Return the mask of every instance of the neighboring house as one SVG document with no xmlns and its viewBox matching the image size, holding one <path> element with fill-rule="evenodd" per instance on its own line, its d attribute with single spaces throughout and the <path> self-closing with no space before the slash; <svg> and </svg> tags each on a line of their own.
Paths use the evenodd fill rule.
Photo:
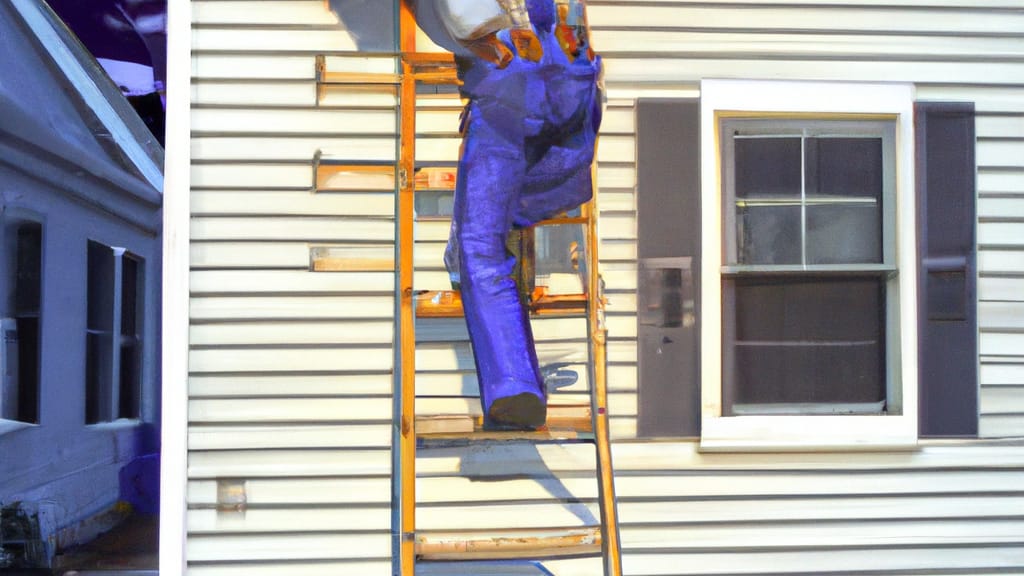
<svg viewBox="0 0 1024 576">
<path fill-rule="evenodd" d="M 594 0 L 588 10 L 595 46 L 605 57 L 608 102 L 597 163 L 601 271 L 608 291 L 610 412 L 625 574 L 1024 574 L 1024 88 L 1024 11 L 1015 0 L 950 1 L 637 2 Z M 388 255 L 395 245 L 395 181 L 389 168 L 361 179 L 358 166 L 386 165 L 398 155 L 398 90 L 384 78 L 398 68 L 389 54 L 358 52 L 359 40 L 320 0 L 192 0 L 191 209 L 167 224 L 190 233 L 188 469 L 166 470 L 165 479 L 186 483 L 187 527 L 170 518 L 167 525 L 181 531 L 190 575 L 392 573 L 392 486 L 396 337 L 394 272 L 317 273 L 310 264 L 320 249 Z M 572 526 L 594 522 L 597 505 L 590 446 L 451 448 L 418 457 L 419 528 L 492 530 L 504 526 Z M 416 326 L 417 410 L 442 413 L 473 408 L 476 385 L 466 335 L 459 321 L 419 319 Z M 534 322 L 542 362 L 563 375 L 552 402 L 584 397 L 587 369 L 584 325 L 546 317 Z M 414 285 L 417 290 L 444 290 L 445 180 L 442 174 L 418 202 Z M 417 101 L 417 163 L 449 168 L 457 155 L 459 100 L 442 90 Z M 599 558 L 567 558 L 542 563 L 549 574 L 600 574 Z M 332 82 L 332 72 L 376 72 L 383 83 L 361 86 Z"/>
<path fill-rule="evenodd" d="M 0 535 L 0 568 L 31 559 L 47 563 L 56 551 L 108 528 L 116 516 L 109 513 L 123 496 L 138 492 L 118 479 L 122 469 L 141 456 L 159 452 L 159 361 L 161 256 L 162 150 L 110 79 L 41 0 L 16 0 L 0 5 L 0 185 L 0 274 L 3 347 L 0 356 L 0 500 L 6 533 Z M 14 535 L 15 518 L 30 519 L 30 531 Z"/>
</svg>

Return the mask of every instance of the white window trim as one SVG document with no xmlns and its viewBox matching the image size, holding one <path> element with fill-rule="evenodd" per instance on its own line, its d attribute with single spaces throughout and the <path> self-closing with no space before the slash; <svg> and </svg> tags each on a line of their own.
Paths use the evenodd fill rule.
<svg viewBox="0 0 1024 576">
<path fill-rule="evenodd" d="M 915 203 L 913 111 L 914 88 L 911 84 L 741 80 L 702 80 L 701 85 L 701 173 L 702 233 L 701 308 L 702 424 L 700 449 L 707 451 L 755 451 L 845 449 L 888 449 L 913 448 L 917 441 L 918 417 L 917 354 L 917 265 Z M 722 416 L 722 275 L 723 233 L 720 141 L 718 130 L 720 115 L 734 113 L 809 115 L 825 118 L 854 114 L 891 116 L 896 118 L 896 262 L 898 271 L 899 327 L 898 389 L 890 393 L 901 401 L 902 409 L 899 415 L 766 415 Z"/>
</svg>

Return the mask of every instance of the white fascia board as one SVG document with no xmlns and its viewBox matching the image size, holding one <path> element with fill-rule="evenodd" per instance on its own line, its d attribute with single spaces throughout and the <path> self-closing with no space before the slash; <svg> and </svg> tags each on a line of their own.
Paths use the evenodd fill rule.
<svg viewBox="0 0 1024 576">
<path fill-rule="evenodd" d="M 102 73 L 97 70 L 90 71 L 83 64 L 79 57 L 67 44 L 46 13 L 47 8 L 38 0 L 11 0 L 12 6 L 18 11 L 26 25 L 40 41 L 41 45 L 78 93 L 81 98 L 110 133 L 114 141 L 136 167 L 145 180 L 157 191 L 163 191 L 163 173 L 160 166 L 138 140 L 136 133 L 126 124 L 125 120 L 112 104 L 97 82 L 97 77 Z"/>
</svg>

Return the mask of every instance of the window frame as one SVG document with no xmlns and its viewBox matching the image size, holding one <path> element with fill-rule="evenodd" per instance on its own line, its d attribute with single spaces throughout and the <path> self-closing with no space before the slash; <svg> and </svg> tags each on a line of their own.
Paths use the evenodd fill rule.
<svg viewBox="0 0 1024 576">
<path fill-rule="evenodd" d="M 45 285 L 46 226 L 42 215 L 29 211 L 8 207 L 8 212 L 0 222 L 0 244 L 4 254 L 0 257 L 5 263 L 0 267 L 11 282 L 9 294 L 3 294 L 11 300 L 0 305 L 3 318 L 17 323 L 22 319 L 34 318 L 36 337 L 33 343 L 35 361 L 33 382 L 26 384 L 22 379 L 25 373 L 21 368 L 24 352 L 23 342 L 29 342 L 18 329 L 19 379 L 15 384 L 19 397 L 31 385 L 34 399 L 34 415 L 17 414 L 13 419 L 0 415 L 0 436 L 6 432 L 39 425 L 42 417 L 42 364 L 43 342 L 43 293 Z M 24 226 L 38 228 L 38 284 L 34 287 L 36 303 L 30 311 L 19 309 L 18 296 L 20 285 L 17 277 L 18 271 L 19 233 Z M 6 394 L 4 387 L 0 384 L 0 394 Z M 6 363 L 0 363 L 0 367 L 6 368 Z M 6 342 L 1 343 L 6 349 Z M 6 378 L 1 373 L 0 378 Z"/>
<path fill-rule="evenodd" d="M 753 80 L 702 80 L 701 85 L 701 237 L 703 254 L 701 281 L 701 339 L 701 450 L 764 450 L 871 449 L 909 448 L 916 445 L 918 401 L 917 364 L 917 279 L 913 117 L 914 89 L 912 84 Z M 892 383 L 887 394 L 901 404 L 899 414 L 871 415 L 723 415 L 723 277 L 727 267 L 724 240 L 725 227 L 721 120 L 732 117 L 797 120 L 887 120 L 895 123 L 895 229 L 894 240 L 896 278 L 887 323 L 896 325 L 889 350 L 898 349 L 888 369 Z"/>
<path fill-rule="evenodd" d="M 145 284 L 145 259 L 121 247 L 111 246 L 103 242 L 91 239 L 87 241 L 87 262 L 91 272 L 94 265 L 88 256 L 88 252 L 94 248 L 98 251 L 109 251 L 111 271 L 109 278 L 98 278 L 105 292 L 100 297 L 89 293 L 89 281 L 86 288 L 86 302 L 87 308 L 84 344 L 87 358 L 83 366 L 83 375 L 85 403 L 84 421 L 87 426 L 102 425 L 120 421 L 135 422 L 142 420 L 143 368 L 145 361 L 145 351 L 143 339 Z M 101 369 L 102 379 L 95 382 L 95 391 L 91 385 L 93 364 L 89 361 L 88 344 L 90 336 L 98 336 L 105 339 L 109 348 L 107 357 Z M 124 415 L 122 397 L 125 382 L 121 371 L 126 347 L 135 359 L 131 377 L 132 395 L 129 401 L 134 414 Z M 89 310 L 95 303 L 94 297 L 109 298 L 109 328 L 105 326 L 98 328 L 89 325 Z M 135 263 L 135 296 L 129 303 L 135 305 L 130 312 L 124 310 L 126 281 L 124 263 L 127 258 Z M 127 312 L 132 316 L 132 334 L 125 333 L 124 320 Z M 92 406 L 95 402 L 95 415 Z"/>
</svg>

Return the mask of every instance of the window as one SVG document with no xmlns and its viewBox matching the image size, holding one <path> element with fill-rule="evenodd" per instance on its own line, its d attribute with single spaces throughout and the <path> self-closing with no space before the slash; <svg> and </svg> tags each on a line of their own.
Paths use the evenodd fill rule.
<svg viewBox="0 0 1024 576">
<path fill-rule="evenodd" d="M 6 290 L 0 327 L 2 338 L 0 353 L 0 419 L 34 423 L 39 421 L 40 312 L 42 265 L 42 225 L 36 222 L 15 219 L 4 226 L 2 267 Z"/>
<path fill-rule="evenodd" d="M 87 318 L 86 339 L 86 423 L 91 424 L 123 418 L 134 419 L 140 416 L 142 351 L 141 321 L 142 317 L 143 261 L 121 248 L 113 248 L 91 240 L 88 244 Z"/>
<path fill-rule="evenodd" d="M 913 159 L 913 92 L 911 86 L 797 82 L 704 81 L 701 89 L 702 189 L 702 367 L 702 448 L 810 448 L 843 445 L 904 445 L 916 441 L 916 282 Z"/>
<path fill-rule="evenodd" d="M 887 318 L 888 296 L 897 290 L 894 241 L 894 121 L 843 121 L 800 119 L 761 120 L 755 116 L 720 119 L 722 170 L 725 264 L 722 270 L 723 314 L 723 414 L 759 414 L 894 413 L 901 410 L 897 399 L 890 397 L 889 366 L 898 353 L 887 349 L 899 320 Z"/>
</svg>

